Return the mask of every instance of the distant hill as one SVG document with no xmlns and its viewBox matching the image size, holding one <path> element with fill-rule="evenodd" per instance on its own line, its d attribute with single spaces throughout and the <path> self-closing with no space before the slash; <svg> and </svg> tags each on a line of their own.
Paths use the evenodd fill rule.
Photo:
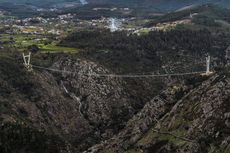
<svg viewBox="0 0 230 153">
<path fill-rule="evenodd" d="M 69 2 L 80 2 L 80 0 L 0 0 L 0 6 L 2 2 L 3 3 L 6 2 L 10 3 L 23 4 L 32 5 L 36 6 L 43 7 L 51 6 L 58 3 Z"/>
<path fill-rule="evenodd" d="M 169 11 L 179 9 L 187 6 L 194 5 L 199 5 L 203 4 L 210 3 L 221 5 L 226 7 L 230 7 L 230 1 L 228 0 L 190 0 L 89 0 L 90 3 L 107 3 L 123 5 L 133 7 L 152 7 L 157 8 L 161 10 L 167 10 Z"/>
<path fill-rule="evenodd" d="M 179 9 L 187 6 L 194 5 L 198 5 L 208 3 L 212 3 L 222 5 L 226 7 L 230 7 L 230 1 L 228 0 L 183 0 L 88 0 L 86 1 L 90 3 L 88 4 L 109 4 L 122 5 L 128 7 L 152 7 L 157 8 L 161 10 L 165 10 L 169 11 Z M 54 4 L 66 2 L 80 2 L 80 0 L 0 0 L 0 4 L 1 6 L 1 2 L 6 2 L 22 4 L 29 4 L 37 6 L 51 6 Z"/>
<path fill-rule="evenodd" d="M 154 26 L 159 23 L 173 22 L 186 19 L 190 19 L 193 24 L 192 28 L 196 27 L 205 27 L 209 29 L 213 28 L 215 29 L 219 28 L 227 30 L 225 28 L 229 29 L 230 27 L 230 17 L 229 19 L 230 13 L 230 9 L 222 7 L 222 6 L 210 4 L 206 4 L 204 5 L 196 6 L 192 5 L 191 7 L 185 7 L 181 9 L 177 10 L 173 12 L 168 13 L 163 16 L 157 18 L 146 25 L 147 27 L 151 27 Z"/>
</svg>

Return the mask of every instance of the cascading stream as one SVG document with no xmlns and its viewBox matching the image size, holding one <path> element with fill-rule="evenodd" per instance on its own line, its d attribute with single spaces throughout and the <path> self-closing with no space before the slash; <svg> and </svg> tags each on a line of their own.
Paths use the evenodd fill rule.
<svg viewBox="0 0 230 153">
<path fill-rule="evenodd" d="M 63 82 L 62 80 L 61 83 L 64 90 L 66 93 L 67 94 L 73 99 L 77 101 L 79 104 L 79 112 L 82 117 L 83 115 L 83 114 L 81 110 L 82 110 L 81 107 L 82 109 L 82 104 L 80 98 L 78 98 L 75 94 L 68 91 Z"/>
</svg>

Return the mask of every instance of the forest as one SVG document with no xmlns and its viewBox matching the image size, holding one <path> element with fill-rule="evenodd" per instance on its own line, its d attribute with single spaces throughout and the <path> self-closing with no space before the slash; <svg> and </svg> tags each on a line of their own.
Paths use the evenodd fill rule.
<svg viewBox="0 0 230 153">
<path fill-rule="evenodd" d="M 166 31 L 168 32 L 160 31 L 153 31 L 146 35 L 129 34 L 125 32 L 118 32 L 112 33 L 108 31 L 104 30 L 89 30 L 77 32 L 73 33 L 66 38 L 61 41 L 59 45 L 64 46 L 71 47 L 75 47 L 83 50 L 79 53 L 84 57 L 92 59 L 110 67 L 110 68 L 117 67 L 125 67 L 124 71 L 132 72 L 133 71 L 139 71 L 141 72 L 151 70 L 154 68 L 158 69 L 161 64 L 160 54 L 167 54 L 167 56 L 174 55 L 181 55 L 179 54 L 202 56 L 208 53 L 212 55 L 221 58 L 225 57 L 223 52 L 228 45 L 230 36 L 224 33 L 213 34 L 209 30 L 205 29 L 200 30 L 178 29 L 179 30 Z"/>
</svg>

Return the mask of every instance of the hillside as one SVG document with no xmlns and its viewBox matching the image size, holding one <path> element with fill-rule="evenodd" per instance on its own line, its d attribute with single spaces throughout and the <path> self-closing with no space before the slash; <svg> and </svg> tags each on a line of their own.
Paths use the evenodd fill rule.
<svg viewBox="0 0 230 153">
<path fill-rule="evenodd" d="M 9 3 L 22 4 L 24 4 L 38 6 L 43 7 L 48 5 L 52 6 L 51 5 L 58 3 L 69 2 L 76 2 L 76 1 L 76 0 L 1 0 L 0 3 L 7 3 L 5 2 Z M 79 2 L 78 0 L 77 1 L 77 2 Z"/>
<path fill-rule="evenodd" d="M 207 3 L 209 4 L 193 1 L 187 2 L 175 1 L 167 1 L 169 0 L 161 1 L 138 1 L 134 2 L 126 1 L 115 1 L 117 2 L 109 1 L 88 1 L 84 2 L 76 1 L 67 1 L 63 0 L 55 1 L 49 0 L 51 1 L 6 1 L 2 0 L 4 1 L 0 1 L 0 9 L 11 13 L 11 15 L 16 16 L 21 18 L 25 17 L 40 16 L 48 17 L 57 16 L 60 14 L 68 13 L 77 14 L 77 18 L 92 19 L 103 17 L 114 17 L 123 18 L 134 17 L 151 18 L 156 19 L 154 23 L 166 21 L 171 21 L 177 19 L 177 20 L 190 17 L 190 13 L 196 14 L 199 13 L 194 19 L 198 18 L 198 22 L 201 20 L 208 23 L 213 21 L 209 21 L 214 19 L 218 20 L 224 18 L 224 23 L 221 21 L 216 21 L 220 24 L 225 24 L 225 20 L 227 20 L 229 15 L 228 4 L 223 3 L 224 1 L 220 3 Z M 155 13 L 166 13 L 166 15 L 159 19 L 153 15 Z M 50 8 L 55 8 L 59 11 L 53 12 L 49 12 L 49 9 Z M 47 12 L 36 11 L 42 8 L 45 9 Z M 128 7 L 129 11 L 122 10 L 122 8 Z M 81 5 L 86 3 L 88 2 L 88 5 Z M 94 10 L 100 8 L 100 9 L 96 11 Z M 204 7 L 208 5 L 208 8 Z M 113 8 L 117 8 L 114 11 Z"/>
<path fill-rule="evenodd" d="M 148 8 L 152 7 L 157 9 L 167 11 L 171 11 L 179 9 L 187 6 L 194 5 L 199 5 L 203 4 L 210 3 L 221 5 L 225 7 L 230 7 L 230 2 L 227 0 L 221 0 L 223 1 L 215 0 L 172 0 L 141 0 L 143 1 L 137 0 L 88 0 L 87 2 L 90 4 L 94 5 L 95 4 L 107 4 L 120 5 L 126 7 L 143 7 Z M 80 0 L 1 0 L 0 2 L 7 2 L 21 4 L 29 4 L 37 6 L 41 6 L 45 7 L 54 5 L 55 4 L 66 2 L 76 2 L 80 3 Z"/>
<path fill-rule="evenodd" d="M 159 93 L 159 89 L 155 89 L 157 84 L 154 80 L 142 79 L 134 79 L 132 81 L 120 78 L 103 78 L 91 77 L 82 75 L 88 73 L 109 73 L 110 71 L 92 62 L 79 59 L 72 59 L 69 57 L 57 58 L 51 68 L 58 69 L 63 69 L 66 71 L 76 71 L 76 74 L 49 72 L 45 70 L 40 70 L 35 67 L 33 72 L 27 72 L 23 66 L 13 59 L 1 57 L 0 80 L 1 90 L 0 94 L 1 114 L 0 118 L 1 124 L 0 149 L 6 151 L 3 153 L 22 153 L 26 151 L 35 152 L 49 152 L 53 153 L 60 152 L 82 152 L 80 151 L 99 153 L 128 152 L 126 153 L 141 152 L 149 153 L 154 152 L 183 152 L 185 151 L 193 153 L 210 153 L 214 151 L 218 153 L 229 153 L 229 91 L 230 93 L 229 66 L 223 69 L 219 69 L 216 73 L 210 76 L 203 76 L 195 75 L 190 77 L 168 78 L 157 80 L 168 85 L 163 87 L 164 90 Z M 149 86 L 150 81 L 155 87 Z"/>
<path fill-rule="evenodd" d="M 107 3 L 123 5 L 135 7 L 153 7 L 161 10 L 170 11 L 176 10 L 187 6 L 196 5 L 200 5 L 208 3 L 210 3 L 224 6 L 225 7 L 230 7 L 230 2 L 227 0 L 221 0 L 223 1 L 215 0 L 177 0 L 141 0 L 143 1 L 135 0 L 97 0 L 89 0 L 90 3 Z"/>
<path fill-rule="evenodd" d="M 186 20 L 190 20 L 192 25 L 193 24 L 196 26 L 205 26 L 209 29 L 211 29 L 213 27 L 217 28 L 220 27 L 228 28 L 229 30 L 229 22 L 230 22 L 229 18 L 230 14 L 230 10 L 217 5 L 209 4 L 208 5 L 194 6 L 190 8 L 186 8 L 172 12 L 168 13 L 163 16 L 159 17 L 153 21 L 149 21 L 151 22 L 147 25 L 150 26 L 155 25 L 161 23 L 166 23 L 179 21 Z"/>
<path fill-rule="evenodd" d="M 222 153 L 228 153 L 230 150 L 229 111 L 229 86 L 230 88 L 229 72 L 225 73 L 215 74 L 206 80 L 205 81 L 201 81 L 197 87 L 189 87 L 189 84 L 179 84 L 167 89 L 147 103 L 141 111 L 130 120 L 127 123 L 126 127 L 113 137 L 107 141 L 92 147 L 84 153 L 113 153 L 117 152 L 134 153 L 163 153 L 161 152 L 180 153 L 184 152 L 191 153 L 209 153 L 213 152 Z M 176 90 L 180 92 L 175 92 Z"/>
<path fill-rule="evenodd" d="M 124 127 L 127 120 L 134 114 L 143 107 L 144 104 L 156 94 L 161 86 L 156 84 L 162 80 L 157 79 L 148 81 L 154 82 L 155 87 L 151 86 L 146 88 L 148 82 L 140 80 L 134 80 L 127 82 L 123 79 L 90 77 L 81 74 L 94 73 L 109 73 L 109 70 L 93 62 L 63 56 L 61 59 L 60 56 L 55 57 L 52 68 L 61 69 L 68 71 L 76 70 L 76 74 L 61 73 L 53 73 L 35 68 L 33 72 L 28 72 L 21 63 L 21 57 L 18 61 L 16 55 L 11 58 L 1 57 L 0 64 L 1 64 L 0 73 L 0 117 L 1 125 L 0 148 L 5 153 L 12 152 L 23 153 L 24 151 L 35 152 L 69 152 L 82 151 L 95 144 L 110 137 Z M 44 59 L 48 59 L 46 55 L 39 59 L 45 64 Z M 42 63 L 38 59 L 33 62 Z M 47 61 L 50 61 L 51 55 Z"/>
<path fill-rule="evenodd" d="M 223 31 L 219 31 L 219 34 L 213 33 L 207 29 L 202 28 L 195 30 L 186 28 L 184 29 L 178 29 L 166 31 L 152 31 L 145 35 L 138 36 L 137 34 L 128 35 L 124 32 L 120 32 L 110 33 L 109 31 L 91 30 L 81 31 L 71 34 L 60 42 L 61 46 L 80 48 L 79 55 L 84 58 L 97 62 L 114 72 L 122 74 L 127 73 L 169 73 L 188 72 L 201 70 L 201 71 L 205 69 L 204 65 L 205 55 L 210 54 L 215 62 L 221 65 L 225 59 L 225 50 L 229 44 L 229 35 Z M 185 66 L 185 61 L 187 62 Z M 196 62 L 193 60 L 196 59 Z"/>
<path fill-rule="evenodd" d="M 222 115 L 228 113 L 227 107 L 228 103 L 229 69 L 220 69 L 225 63 L 225 51 L 229 44 L 229 36 L 223 34 L 217 35 L 207 30 L 195 30 L 176 30 L 165 32 L 153 32 L 143 36 L 131 35 L 124 33 L 111 33 L 107 31 L 82 31 L 78 33 L 74 33 L 63 40 L 60 45 L 74 45 L 82 50 L 77 54 L 49 54 L 33 53 L 32 62 L 35 65 L 64 71 L 49 71 L 36 66 L 32 72 L 27 71 L 22 64 L 22 58 L 18 52 L 2 51 L 0 63 L 0 103 L 1 137 L 0 148 L 7 152 L 23 153 L 26 149 L 32 153 L 34 149 L 39 152 L 79 152 L 88 150 L 87 152 L 126 152 L 138 152 L 142 150 L 146 152 L 156 149 L 161 150 L 180 151 L 186 148 L 193 150 L 195 144 L 199 151 L 204 149 L 210 151 L 209 142 L 213 147 L 211 148 L 217 151 L 230 149 L 225 144 L 228 140 L 228 121 L 221 118 L 213 119 L 208 116 L 207 120 L 212 123 L 204 125 L 202 135 L 198 135 L 197 122 L 206 124 L 205 107 L 211 105 Z M 211 77 L 195 75 L 178 77 L 136 78 L 96 77 L 89 74 L 160 74 L 205 71 L 205 57 L 202 56 L 207 53 L 212 56 L 212 71 L 214 67 L 218 71 Z M 213 139 L 209 140 L 210 134 L 205 128 L 214 128 L 218 135 L 219 140 Z M 214 105 L 220 93 L 226 90 L 217 106 Z M 181 128 L 182 133 L 178 132 L 177 128 Z M 207 52 L 203 50 L 206 46 Z M 200 141 L 201 146 L 197 146 Z M 221 148 L 216 147 L 221 144 Z"/>
<path fill-rule="evenodd" d="M 214 4 L 203 4 L 204 0 L 88 0 L 89 4 L 84 5 L 74 0 L 0 0 L 0 153 L 230 153 L 230 17 L 230 10 L 226 8 L 230 3 L 226 1 L 209 0 Z"/>
</svg>

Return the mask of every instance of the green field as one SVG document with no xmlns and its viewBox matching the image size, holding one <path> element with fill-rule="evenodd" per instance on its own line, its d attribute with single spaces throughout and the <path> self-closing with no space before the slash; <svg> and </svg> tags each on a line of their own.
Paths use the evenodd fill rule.
<svg viewBox="0 0 230 153">
<path fill-rule="evenodd" d="M 58 45 L 58 42 L 49 39 L 44 37 L 45 36 L 40 36 L 24 34 L 13 35 L 7 34 L 1 34 L 0 37 L 0 42 L 1 42 L 5 43 L 1 46 L 9 47 L 10 46 L 14 48 L 16 48 L 20 51 L 23 51 L 28 50 L 28 46 L 35 45 L 37 45 L 39 48 L 39 52 L 44 53 L 61 53 L 59 52 L 68 53 L 77 53 L 78 51 L 78 49 L 69 47 L 63 47 Z M 47 42 L 49 43 L 44 43 Z"/>
<path fill-rule="evenodd" d="M 58 53 L 56 52 L 60 53 L 58 52 L 69 53 L 77 53 L 78 51 L 78 49 L 74 48 L 66 47 L 58 46 L 54 44 L 45 45 L 41 44 L 38 45 L 41 52 L 44 53 Z"/>
</svg>

